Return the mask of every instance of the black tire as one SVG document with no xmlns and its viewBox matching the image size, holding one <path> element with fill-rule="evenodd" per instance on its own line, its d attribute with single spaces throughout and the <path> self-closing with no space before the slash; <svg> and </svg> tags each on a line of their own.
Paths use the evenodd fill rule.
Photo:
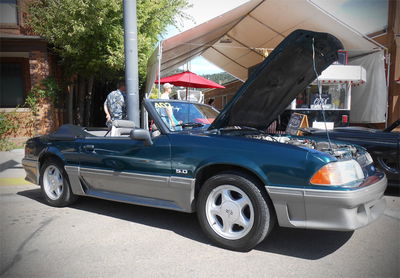
<svg viewBox="0 0 400 278">
<path fill-rule="evenodd" d="M 273 228 L 275 221 L 275 213 L 270 199 L 257 181 L 249 176 L 238 172 L 225 172 L 216 175 L 208 179 L 201 188 L 198 196 L 197 205 L 197 214 L 202 229 L 209 238 L 217 245 L 235 251 L 247 252 L 263 241 Z M 244 216 L 251 224 L 247 225 L 233 224 L 238 219 Z M 238 205 L 235 209 L 235 205 L 241 203 L 239 200 L 245 200 L 250 201 L 251 205 L 244 206 Z M 219 197 L 220 192 L 228 192 L 231 199 L 221 199 L 223 194 Z M 223 232 L 224 221 L 231 227 L 228 232 Z M 211 212 L 211 207 L 217 208 L 218 213 Z M 232 201 L 233 205 L 227 204 Z M 248 196 L 242 196 L 244 194 Z"/>
<path fill-rule="evenodd" d="M 77 196 L 72 193 L 68 177 L 65 171 L 64 166 L 59 160 L 52 158 L 48 158 L 43 164 L 40 170 L 40 180 L 39 180 L 41 188 L 42 194 L 47 204 L 57 207 L 64 207 L 72 204 L 77 200 Z M 58 195 L 55 190 L 51 194 L 49 187 L 44 184 L 48 182 L 48 178 L 45 178 L 46 170 L 51 171 L 55 169 L 59 170 L 59 177 L 62 178 L 61 183 L 62 185 L 58 188 L 62 188 L 60 194 Z"/>
</svg>

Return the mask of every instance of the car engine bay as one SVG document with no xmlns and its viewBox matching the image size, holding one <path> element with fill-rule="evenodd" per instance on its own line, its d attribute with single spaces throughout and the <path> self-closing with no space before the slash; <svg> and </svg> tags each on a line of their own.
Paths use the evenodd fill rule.
<svg viewBox="0 0 400 278">
<path fill-rule="evenodd" d="M 281 143 L 315 150 L 327 153 L 335 157 L 340 160 L 353 159 L 359 160 L 362 155 L 355 146 L 348 144 L 340 144 L 333 142 L 326 141 L 322 141 L 311 139 L 304 137 L 291 136 L 285 135 L 273 135 L 260 131 L 254 129 L 240 128 L 233 128 L 231 129 L 224 129 L 219 131 L 225 135 L 239 136 L 251 139 L 261 140 Z"/>
<path fill-rule="evenodd" d="M 357 148 L 351 145 L 332 143 L 327 142 L 329 141 L 316 141 L 308 138 L 290 137 L 285 135 L 283 136 L 277 136 L 266 134 L 258 134 L 256 135 L 246 135 L 243 137 L 254 139 L 270 141 L 282 143 L 316 150 L 327 153 L 339 159 L 349 159 L 357 157 Z"/>
</svg>

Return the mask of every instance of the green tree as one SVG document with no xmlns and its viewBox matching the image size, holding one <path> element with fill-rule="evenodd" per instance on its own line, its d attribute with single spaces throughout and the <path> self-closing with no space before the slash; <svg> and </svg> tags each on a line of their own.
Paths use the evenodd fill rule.
<svg viewBox="0 0 400 278">
<path fill-rule="evenodd" d="M 78 90 L 80 95 L 90 99 L 94 79 L 106 76 L 111 79 L 123 75 L 124 65 L 124 52 L 123 13 L 122 0 L 39 0 L 31 2 L 29 9 L 29 25 L 35 33 L 43 37 L 53 45 L 54 51 L 59 55 L 62 64 L 68 77 L 79 76 Z M 139 65 L 139 86 L 143 85 L 146 75 L 147 60 L 160 36 L 166 29 L 171 24 L 178 26 L 181 19 L 189 17 L 182 11 L 189 6 L 187 0 L 137 0 L 138 51 Z M 80 111 L 84 109 L 80 107 Z"/>
</svg>

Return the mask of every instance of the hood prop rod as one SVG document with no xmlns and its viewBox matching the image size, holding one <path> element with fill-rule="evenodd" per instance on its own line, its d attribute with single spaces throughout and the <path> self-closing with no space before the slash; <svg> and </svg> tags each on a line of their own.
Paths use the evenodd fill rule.
<svg viewBox="0 0 400 278">
<path fill-rule="evenodd" d="M 319 76 L 316 69 L 315 58 L 315 45 L 314 36 L 312 39 L 313 63 L 313 68 L 316 76 L 318 91 L 319 91 L 319 95 L 321 110 L 324 122 L 325 129 L 329 146 L 330 151 L 334 150 L 332 148 L 330 137 L 329 134 L 327 127 L 326 121 L 325 112 L 323 105 L 322 96 L 322 85 L 319 79 Z"/>
</svg>

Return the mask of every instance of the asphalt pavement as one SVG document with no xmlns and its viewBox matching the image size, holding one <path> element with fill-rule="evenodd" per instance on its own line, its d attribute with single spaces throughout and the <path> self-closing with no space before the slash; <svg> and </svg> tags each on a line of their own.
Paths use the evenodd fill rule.
<svg viewBox="0 0 400 278">
<path fill-rule="evenodd" d="M 21 162 L 24 155 L 24 149 L 15 149 L 15 150 L 4 152 L 0 152 L 0 186 L 5 185 L 14 185 L 31 184 L 25 180 L 25 172 L 22 166 Z"/>
<path fill-rule="evenodd" d="M 276 227 L 266 240 L 248 253 L 233 252 L 213 246 L 201 231 L 195 215 L 83 197 L 73 206 L 65 208 L 53 208 L 44 203 L 38 186 L 23 181 L 24 174 L 20 161 L 23 155 L 22 149 L 0 154 L 0 277 L 208 277 L 212 276 L 243 277 L 400 277 L 400 198 L 389 191 L 385 198 L 388 204 L 385 214 L 372 224 L 354 232 L 337 232 L 282 228 Z"/>
</svg>

